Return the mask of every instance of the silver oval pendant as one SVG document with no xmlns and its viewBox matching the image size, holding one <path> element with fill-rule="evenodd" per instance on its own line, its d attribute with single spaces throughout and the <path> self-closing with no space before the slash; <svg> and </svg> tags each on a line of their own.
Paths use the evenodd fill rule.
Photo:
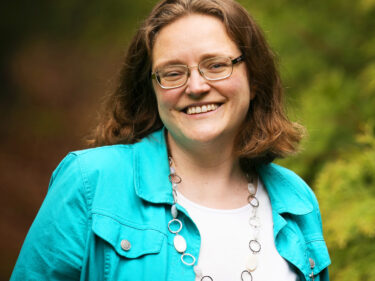
<svg viewBox="0 0 375 281">
<path fill-rule="evenodd" d="M 194 269 L 193 267 L 196 277 L 201 278 L 202 278 L 203 274 L 202 269 L 198 266 L 194 266 Z"/>
<path fill-rule="evenodd" d="M 174 238 L 174 246 L 177 252 L 182 253 L 186 251 L 187 245 L 186 240 L 182 236 L 177 234 Z"/>
<path fill-rule="evenodd" d="M 246 267 L 248 271 L 252 272 L 257 268 L 258 264 L 258 256 L 254 254 L 250 254 L 247 259 Z"/>
<path fill-rule="evenodd" d="M 260 219 L 258 217 L 254 216 L 255 217 L 250 217 L 249 222 L 250 225 L 255 228 L 259 228 L 261 225 Z"/>
<path fill-rule="evenodd" d="M 252 183 L 248 183 L 248 190 L 250 194 L 251 195 L 255 195 L 256 193 L 256 188 L 254 184 Z"/>
</svg>

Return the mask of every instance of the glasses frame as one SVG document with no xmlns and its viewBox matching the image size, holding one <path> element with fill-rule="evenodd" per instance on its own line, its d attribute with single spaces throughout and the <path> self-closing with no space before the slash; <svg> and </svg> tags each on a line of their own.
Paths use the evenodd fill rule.
<svg viewBox="0 0 375 281">
<path fill-rule="evenodd" d="M 160 77 L 157 70 L 151 73 L 151 78 L 156 80 L 159 86 L 164 89 L 173 89 L 178 88 L 184 86 L 187 82 L 191 74 L 191 73 L 190 69 L 196 67 L 198 68 L 198 71 L 203 78 L 209 81 L 216 81 L 225 79 L 231 76 L 233 72 L 233 66 L 243 61 L 245 57 L 242 54 L 236 58 L 232 59 L 228 57 L 231 61 L 231 70 L 229 74 L 223 77 L 218 78 L 214 79 L 206 77 L 204 73 L 200 68 L 200 64 L 206 60 L 201 61 L 198 65 L 193 66 L 181 65 L 187 68 L 187 76 L 185 80 L 181 85 L 167 87 L 169 86 L 163 86 L 160 81 Z M 209 58 L 212 59 L 217 57 L 212 57 L 214 58 Z"/>
</svg>

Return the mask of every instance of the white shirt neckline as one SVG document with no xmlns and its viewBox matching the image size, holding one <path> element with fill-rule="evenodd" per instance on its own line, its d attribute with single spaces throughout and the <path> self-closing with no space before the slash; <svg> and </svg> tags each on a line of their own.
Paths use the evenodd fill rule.
<svg viewBox="0 0 375 281">
<path fill-rule="evenodd" d="M 241 272 L 245 269 L 247 257 L 251 252 L 248 246 L 252 232 L 249 222 L 250 214 L 252 207 L 248 204 L 239 208 L 229 209 L 217 209 L 204 206 L 190 200 L 178 192 L 178 203 L 185 208 L 198 228 L 201 235 L 201 248 L 199 257 L 197 261 L 198 266 L 202 269 L 204 275 L 210 275 L 216 281 L 241 280 Z M 254 281 L 294 281 L 298 280 L 297 275 L 293 272 L 288 264 L 278 253 L 275 246 L 273 234 L 273 228 L 272 209 L 268 195 L 261 182 L 259 181 L 256 195 L 259 202 L 258 216 L 261 222 L 261 227 L 259 235 L 259 241 L 262 248 L 259 254 L 259 267 L 252 273 Z M 187 241 L 188 247 L 187 251 L 189 251 L 189 241 Z M 197 277 L 195 281 L 200 281 Z"/>
</svg>

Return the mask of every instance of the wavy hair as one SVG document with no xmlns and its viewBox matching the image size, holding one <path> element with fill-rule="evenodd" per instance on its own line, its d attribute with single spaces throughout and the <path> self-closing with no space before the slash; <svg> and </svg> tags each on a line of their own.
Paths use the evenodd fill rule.
<svg viewBox="0 0 375 281">
<path fill-rule="evenodd" d="M 279 157 L 284 157 L 297 151 L 297 147 L 304 133 L 303 127 L 296 123 L 289 121 L 284 111 L 283 98 L 283 90 L 279 73 L 276 66 L 275 57 L 267 43 L 262 31 L 249 14 L 239 3 L 231 0 L 164 0 L 157 4 L 143 23 L 130 43 L 120 75 L 118 87 L 108 98 L 104 111 L 93 135 L 89 142 L 90 146 L 96 146 L 121 143 L 134 143 L 153 132 L 163 127 L 157 108 L 157 103 L 150 76 L 152 65 L 152 50 L 156 36 L 163 27 L 184 16 L 195 13 L 214 16 L 223 22 L 230 38 L 234 41 L 245 58 L 251 91 L 255 96 L 250 105 L 246 118 L 236 139 L 235 148 L 238 155 L 243 162 L 268 163 Z"/>
</svg>

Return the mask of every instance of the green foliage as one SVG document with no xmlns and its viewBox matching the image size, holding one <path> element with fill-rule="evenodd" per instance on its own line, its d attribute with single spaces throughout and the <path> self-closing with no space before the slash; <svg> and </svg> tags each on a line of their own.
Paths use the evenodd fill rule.
<svg viewBox="0 0 375 281">
<path fill-rule="evenodd" d="M 375 280 L 375 226 L 375 139 L 374 135 L 375 113 L 375 0 L 348 1 L 344 0 L 322 0 L 308 1 L 286 0 L 268 0 L 256 1 L 240 0 L 263 29 L 275 53 L 280 59 L 280 69 L 284 83 L 289 116 L 307 127 L 308 137 L 302 143 L 303 151 L 297 156 L 279 161 L 298 173 L 316 190 L 322 211 L 325 234 L 333 262 L 330 271 L 332 281 L 349 281 Z M 30 42 L 41 40 L 69 46 L 72 50 L 78 45 L 86 50 L 112 49 L 114 45 L 123 46 L 134 33 L 136 28 L 145 15 L 150 11 L 156 0 L 115 0 L 105 1 L 93 0 L 89 2 L 66 0 L 48 1 L 38 0 L 33 2 L 23 0 L 6 2 L 0 12 L 0 29 L 7 43 L 0 46 L 0 82 L 10 98 L 16 95 L 9 80 L 1 76 L 10 68 L 12 55 Z M 36 127 L 42 131 L 50 127 L 50 123 L 37 122 Z M 45 116 L 39 114 L 37 119 L 44 120 Z"/>
<path fill-rule="evenodd" d="M 332 259 L 330 274 L 332 281 L 362 281 L 375 280 L 375 191 L 375 139 L 374 135 L 375 115 L 375 0 L 350 1 L 338 0 L 321 1 L 263 0 L 243 3 L 263 27 L 271 45 L 280 59 L 280 70 L 283 78 L 290 117 L 306 126 L 309 135 L 302 143 L 302 152 L 297 156 L 278 161 L 297 172 L 315 189 L 321 206 L 325 235 Z"/>
<path fill-rule="evenodd" d="M 367 124 L 365 132 L 357 138 L 357 146 L 350 151 L 342 154 L 337 160 L 326 164 L 317 177 L 316 188 L 317 195 L 320 201 L 320 205 L 323 216 L 323 221 L 325 228 L 326 240 L 330 250 L 333 263 L 332 268 L 332 279 L 341 281 L 366 280 L 371 280 L 375 274 L 375 268 L 371 265 L 375 264 L 375 172 L 375 137 L 373 127 Z"/>
</svg>

